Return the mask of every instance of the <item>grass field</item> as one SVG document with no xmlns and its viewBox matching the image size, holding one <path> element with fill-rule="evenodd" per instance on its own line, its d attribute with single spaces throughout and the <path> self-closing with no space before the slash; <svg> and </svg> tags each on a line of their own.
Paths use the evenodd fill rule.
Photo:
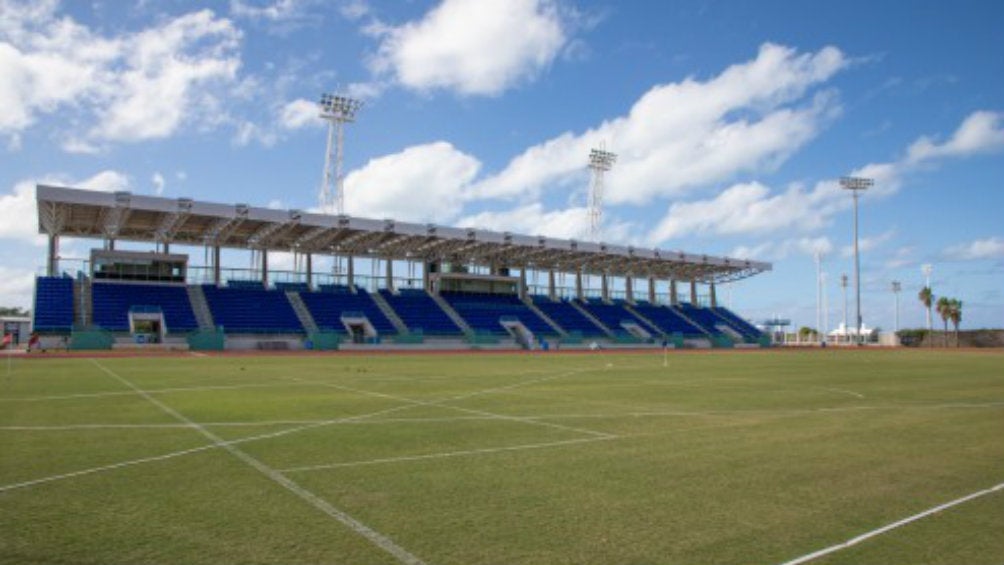
<svg viewBox="0 0 1004 565">
<path fill-rule="evenodd" d="M 277 563 L 582 564 L 781 564 L 1004 482 L 1004 353 L 915 351 L 694 352 L 645 354 L 309 356 L 15 359 L 0 383 L 0 563 L 157 564 Z M 1001 564 L 1004 557 L 1004 489 L 999 489 L 810 561 L 821 564 Z"/>
</svg>

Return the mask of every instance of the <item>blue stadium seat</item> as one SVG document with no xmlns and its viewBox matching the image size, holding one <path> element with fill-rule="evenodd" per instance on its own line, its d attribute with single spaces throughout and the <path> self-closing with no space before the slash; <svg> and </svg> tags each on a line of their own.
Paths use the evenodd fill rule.
<svg viewBox="0 0 1004 565">
<path fill-rule="evenodd" d="M 40 332 L 67 332 L 71 330 L 74 318 L 73 289 L 73 279 L 69 277 L 37 277 L 36 284 L 35 303 L 32 311 L 34 317 L 33 330 Z"/>
<path fill-rule="evenodd" d="M 700 327 L 696 326 L 684 318 L 679 313 L 668 307 L 639 302 L 633 307 L 637 312 L 658 326 L 661 331 L 666 334 L 670 334 L 679 333 L 685 336 L 703 336 L 704 334 Z"/>
<path fill-rule="evenodd" d="M 763 334 L 760 330 L 733 312 L 724 307 L 716 307 L 710 309 L 716 314 L 727 322 L 729 326 L 737 331 L 749 340 L 754 341 L 759 340 Z"/>
<path fill-rule="evenodd" d="M 595 298 L 580 303 L 586 310 L 617 335 L 631 335 L 622 327 L 621 322 L 633 322 L 651 333 L 660 334 L 661 330 L 657 327 L 653 327 L 627 310 L 623 301 L 616 301 L 611 304 L 604 303 L 601 299 Z"/>
<path fill-rule="evenodd" d="M 514 317 L 520 321 L 525 327 L 538 336 L 552 336 L 557 334 L 554 329 L 521 301 L 518 296 L 508 295 L 443 292 L 441 295 L 472 329 L 497 335 L 509 335 L 499 320 L 504 316 Z"/>
<path fill-rule="evenodd" d="M 151 306 L 158 307 L 163 315 L 167 331 L 171 333 L 188 332 L 197 329 L 198 325 L 191 304 L 186 287 L 178 285 L 168 285 L 121 283 L 96 283 L 92 284 L 91 299 L 94 324 L 108 331 L 129 331 L 129 309 L 138 306 Z"/>
<path fill-rule="evenodd" d="M 360 312 L 369 320 L 378 334 L 387 335 L 397 333 L 396 329 L 365 290 L 360 289 L 356 295 L 350 292 L 301 292 L 299 296 L 310 312 L 315 322 L 320 329 L 333 331 L 341 333 L 348 333 L 340 320 L 344 312 Z"/>
<path fill-rule="evenodd" d="M 410 331 L 420 331 L 426 335 L 453 336 L 463 336 L 462 331 L 434 300 L 423 290 L 417 289 L 402 289 L 396 295 L 385 289 L 378 290 L 382 298 L 387 302 Z"/>
<path fill-rule="evenodd" d="M 277 290 L 265 290 L 261 288 L 219 288 L 210 284 L 202 287 L 215 324 L 223 327 L 226 333 L 303 333 L 304 329 L 285 293 Z"/>
<path fill-rule="evenodd" d="M 578 332 L 584 337 L 606 337 L 606 333 L 591 320 L 585 316 L 567 301 L 552 301 L 549 297 L 537 295 L 532 297 L 534 305 L 554 322 L 567 332 Z"/>
</svg>

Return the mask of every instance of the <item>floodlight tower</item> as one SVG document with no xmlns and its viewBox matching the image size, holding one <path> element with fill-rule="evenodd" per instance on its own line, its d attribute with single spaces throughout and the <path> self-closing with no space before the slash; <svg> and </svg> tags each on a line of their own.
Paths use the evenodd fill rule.
<svg viewBox="0 0 1004 565">
<path fill-rule="evenodd" d="M 852 192 L 854 203 L 854 245 L 855 267 L 856 307 L 856 320 L 857 332 L 855 340 L 858 345 L 861 345 L 862 329 L 861 302 L 860 283 L 860 267 L 858 233 L 858 205 L 859 193 L 874 185 L 874 180 L 869 178 L 853 177 L 842 177 L 839 182 L 841 187 Z"/>
<path fill-rule="evenodd" d="M 901 290 L 901 285 L 900 281 L 894 280 L 891 284 L 891 289 L 894 294 L 895 300 L 895 314 L 894 318 L 895 322 L 894 327 L 894 333 L 898 333 L 899 329 L 899 294 Z"/>
<path fill-rule="evenodd" d="M 592 172 L 592 177 L 589 208 L 590 228 L 591 238 L 596 242 L 599 238 L 602 212 L 602 202 L 604 186 L 604 173 L 610 170 L 617 159 L 617 155 L 605 150 L 605 144 L 601 143 L 600 148 L 591 150 L 589 156 L 589 167 Z"/>
<path fill-rule="evenodd" d="M 843 295 L 843 323 L 845 335 L 846 338 L 848 327 L 848 309 L 847 296 L 848 276 L 845 274 L 841 274 L 841 284 Z"/>
<path fill-rule="evenodd" d="M 330 214 L 336 212 L 340 214 L 344 214 L 344 192 L 342 167 L 343 161 L 343 134 L 344 124 L 354 122 L 356 113 L 363 106 L 363 102 L 343 96 L 329 93 L 323 93 L 319 101 L 320 117 L 329 123 L 323 180 L 319 197 L 320 206 L 322 213 Z"/>
</svg>

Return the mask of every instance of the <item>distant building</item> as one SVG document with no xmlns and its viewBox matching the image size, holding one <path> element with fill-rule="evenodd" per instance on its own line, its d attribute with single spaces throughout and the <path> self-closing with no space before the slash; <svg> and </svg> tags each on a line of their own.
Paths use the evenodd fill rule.
<svg viewBox="0 0 1004 565">
<path fill-rule="evenodd" d="M 23 346 L 27 343 L 31 333 L 31 320 L 29 317 L 17 316 L 0 316 L 0 327 L 2 327 L 2 336 L 11 335 L 11 344 L 14 346 Z"/>
</svg>

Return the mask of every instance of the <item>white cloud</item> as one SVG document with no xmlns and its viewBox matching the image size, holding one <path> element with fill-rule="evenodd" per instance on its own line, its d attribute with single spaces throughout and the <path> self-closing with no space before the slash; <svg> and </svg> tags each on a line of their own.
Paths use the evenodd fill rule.
<svg viewBox="0 0 1004 565">
<path fill-rule="evenodd" d="M 582 240 L 587 237 L 590 228 L 587 209 L 573 207 L 562 210 L 546 211 L 540 203 L 532 203 L 506 211 L 487 211 L 461 218 L 457 223 L 461 226 L 497 231 L 510 231 L 516 233 L 539 235 L 557 238 Z"/>
<path fill-rule="evenodd" d="M 895 230 L 889 230 L 876 236 L 868 237 L 859 237 L 858 246 L 859 252 L 864 253 L 877 249 L 892 239 L 895 235 Z M 841 256 L 845 258 L 849 258 L 854 256 L 854 250 L 853 245 L 848 245 L 841 248 Z"/>
<path fill-rule="evenodd" d="M 974 260 L 995 259 L 1004 258 L 1004 239 L 995 236 L 987 238 L 975 240 L 971 242 L 955 245 L 948 248 L 943 252 L 943 256 L 950 260 Z"/>
<path fill-rule="evenodd" d="M 978 111 L 967 117 L 949 140 L 941 144 L 934 142 L 931 138 L 926 136 L 919 139 L 910 146 L 907 152 L 906 162 L 915 163 L 941 157 L 967 156 L 972 154 L 996 151 L 1004 148 L 1004 113 L 985 111 Z"/>
<path fill-rule="evenodd" d="M 49 175 L 39 179 L 25 180 L 17 182 L 9 193 L 0 196 L 0 239 L 11 239 L 43 246 L 45 239 L 38 233 L 38 215 L 35 188 L 35 184 L 48 184 L 73 186 L 79 188 L 104 192 L 110 192 L 129 189 L 129 178 L 122 173 L 112 170 L 106 170 L 81 181 L 75 181 L 63 175 Z"/>
<path fill-rule="evenodd" d="M 812 257 L 819 255 L 824 257 L 832 253 L 834 246 L 828 237 L 822 236 L 820 237 L 807 237 L 788 239 L 777 242 L 764 242 L 754 246 L 741 245 L 731 251 L 730 256 L 742 259 L 748 259 L 778 261 L 786 258 L 793 253 L 797 253 Z"/>
<path fill-rule="evenodd" d="M 823 227 L 832 213 L 846 207 L 846 203 L 836 198 L 841 196 L 835 182 L 818 183 L 813 190 L 807 190 L 796 184 L 783 193 L 772 194 L 770 188 L 757 182 L 732 185 L 712 199 L 689 202 L 681 202 L 671 205 L 667 214 L 649 236 L 650 242 L 656 244 L 685 235 L 707 235 L 762 234 L 782 230 L 811 231 Z"/>
<path fill-rule="evenodd" d="M 183 124 L 196 121 L 204 128 L 220 122 L 220 106 L 227 87 L 234 84 L 240 60 L 237 52 L 241 35 L 229 20 L 217 18 L 209 9 L 183 15 L 136 32 L 102 35 L 64 15 L 57 15 L 54 1 L 30 10 L 25 3 L 3 2 L 4 22 L 0 27 L 0 97 L 0 134 L 12 135 L 33 126 L 39 118 L 62 110 L 75 119 L 60 122 L 86 124 L 61 133 L 66 151 L 92 153 L 104 142 L 135 141 L 171 136 Z"/>
<path fill-rule="evenodd" d="M 497 95 L 514 86 L 533 77 L 553 61 L 567 41 L 565 24 L 555 3 L 550 0 L 445 0 L 421 19 L 396 27 L 377 24 L 369 26 L 369 33 L 381 37 L 381 45 L 370 63 L 373 71 L 380 75 L 388 74 L 405 87 L 421 91 L 442 89 L 451 90 L 463 95 Z"/>
<path fill-rule="evenodd" d="M 230 11 L 236 17 L 265 20 L 279 22 L 304 18 L 304 9 L 310 4 L 312 0 L 270 0 L 263 2 L 257 2 L 245 0 L 230 0 Z"/>
<path fill-rule="evenodd" d="M 20 307 L 26 309 L 31 309 L 35 283 L 35 274 L 31 269 L 11 267 L 0 265 L 0 280 L 4 281 L 3 301 L 0 306 L 11 307 Z"/>
<path fill-rule="evenodd" d="M 813 231 L 827 225 L 834 215 L 851 207 L 852 200 L 835 180 L 819 181 L 811 191 L 794 184 L 782 193 L 756 182 L 731 186 L 711 199 L 675 203 L 669 207 L 666 215 L 648 237 L 651 244 L 658 244 L 675 237 L 694 234 L 727 235 L 763 234 L 785 230 Z M 902 160 L 886 163 L 872 163 L 853 171 L 850 175 L 875 179 L 875 186 L 864 193 L 864 198 L 882 198 L 896 193 L 901 187 L 904 176 L 919 166 L 928 165 L 942 158 L 961 157 L 996 150 L 1004 146 L 1004 120 L 987 118 L 997 115 L 989 112 L 977 112 L 965 118 L 951 140 L 942 145 L 928 144 L 925 137 L 912 144 Z M 863 246 L 885 242 L 893 233 L 887 232 L 874 241 L 864 240 Z"/>
<path fill-rule="evenodd" d="M 163 175 L 159 172 L 155 172 L 151 177 L 151 181 L 154 187 L 154 191 L 155 195 L 160 196 L 162 195 L 166 186 L 166 181 Z"/>
<path fill-rule="evenodd" d="M 323 125 L 323 121 L 319 117 L 319 111 L 317 103 L 301 98 L 292 101 L 284 105 L 279 112 L 279 123 L 284 129 L 293 130 L 311 126 L 318 126 Z"/>
<path fill-rule="evenodd" d="M 448 143 L 441 141 L 407 148 L 401 152 L 371 160 L 363 167 L 350 173 L 345 179 L 346 213 L 358 216 L 416 221 L 449 222 L 456 218 L 462 207 L 467 187 L 481 168 L 478 160 L 458 150 Z"/>
<path fill-rule="evenodd" d="M 532 147 L 512 160 L 503 171 L 479 184 L 476 191 L 484 197 L 514 197 L 583 178 L 589 150 L 607 141 L 608 148 L 620 156 L 613 172 L 608 175 L 606 200 L 612 204 L 644 204 L 655 198 L 678 195 L 695 187 L 701 187 L 730 178 L 739 173 L 773 169 L 817 134 L 820 128 L 840 110 L 833 94 L 824 92 L 807 99 L 806 93 L 848 65 L 848 61 L 838 49 L 829 46 L 815 53 L 800 53 L 783 46 L 764 43 L 755 59 L 732 67 L 704 82 L 692 79 L 656 86 L 643 95 L 626 115 L 605 122 L 581 134 L 567 133 Z"/>
<path fill-rule="evenodd" d="M 370 14 L 371 9 L 368 3 L 364 0 L 347 0 L 341 4 L 340 11 L 343 16 L 344 17 L 350 20 L 358 20 Z"/>
</svg>

